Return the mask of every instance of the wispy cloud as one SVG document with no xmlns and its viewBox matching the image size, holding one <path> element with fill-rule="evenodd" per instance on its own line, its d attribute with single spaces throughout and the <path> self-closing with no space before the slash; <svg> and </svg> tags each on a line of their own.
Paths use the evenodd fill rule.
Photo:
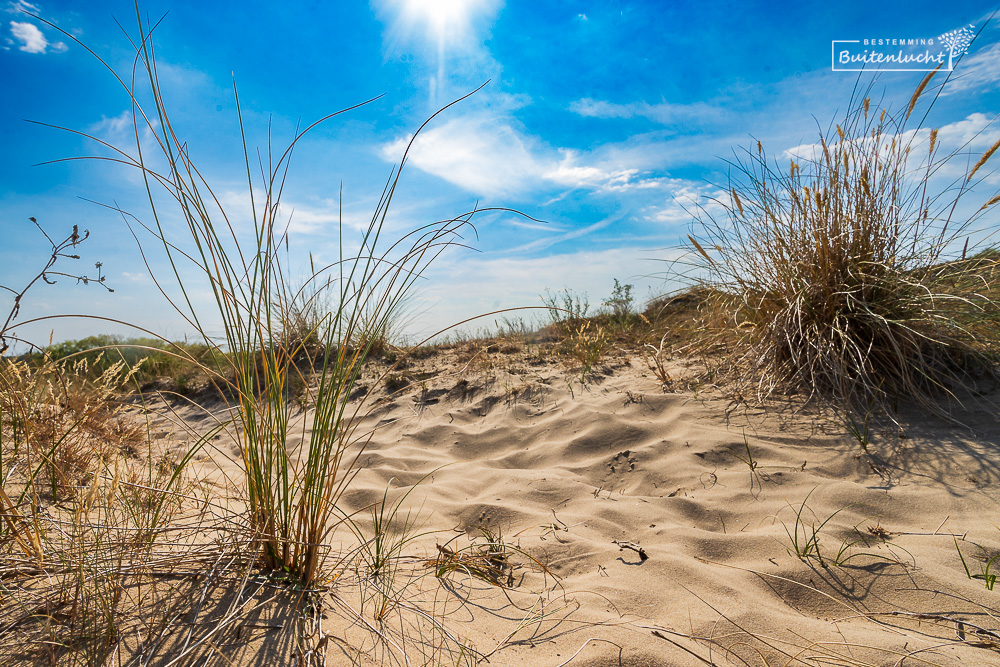
<svg viewBox="0 0 1000 667">
<path fill-rule="evenodd" d="M 544 173 L 545 178 L 557 184 L 575 189 L 587 189 L 600 192 L 623 192 L 631 190 L 648 189 L 661 187 L 663 179 L 643 177 L 639 169 L 589 164 L 581 164 L 579 153 L 568 149 L 560 149 L 563 158 L 551 169 Z"/>
<path fill-rule="evenodd" d="M 129 154 L 135 155 L 135 129 L 131 110 L 126 109 L 116 116 L 109 117 L 102 115 L 101 120 L 91 124 L 86 129 L 87 133 L 93 137 Z M 147 167 L 162 170 L 165 166 L 154 136 L 154 131 L 159 128 L 159 121 L 153 117 L 148 126 L 140 117 L 139 134 Z M 132 179 L 136 183 L 142 183 L 141 173 L 137 170 L 130 170 L 127 178 Z M 97 152 L 103 152 L 104 148 L 95 145 Z"/>
<path fill-rule="evenodd" d="M 664 101 L 654 105 L 643 101 L 624 104 L 586 98 L 570 103 L 569 110 L 581 116 L 608 119 L 625 119 L 644 118 L 658 124 L 670 126 L 685 123 L 705 124 L 719 121 L 724 115 L 724 110 L 710 104 L 699 102 L 687 104 L 675 104 Z"/>
<path fill-rule="evenodd" d="M 561 233 L 569 230 L 563 225 L 558 225 L 543 221 L 537 222 L 524 219 L 512 218 L 504 221 L 505 224 L 515 228 L 548 233 Z"/>
<path fill-rule="evenodd" d="M 109 143 L 122 142 L 133 130 L 133 125 L 132 114 L 128 109 L 116 116 L 110 117 L 102 116 L 101 120 L 91 125 L 88 129 L 89 133 L 109 141 Z"/>
<path fill-rule="evenodd" d="M 16 2 L 9 2 L 4 11 L 11 13 L 30 13 L 39 14 L 41 10 L 38 5 L 23 0 L 19 0 Z"/>
<path fill-rule="evenodd" d="M 143 285 L 152 284 L 153 280 L 148 273 L 143 273 L 123 271 L 120 275 L 122 279 L 130 283 L 143 284 Z"/>
<path fill-rule="evenodd" d="M 953 94 L 959 92 L 971 90 L 987 90 L 996 88 L 996 83 L 1000 81 L 1000 42 L 991 45 L 960 61 L 955 74 L 949 81 L 947 86 L 943 89 L 942 94 Z"/>
<path fill-rule="evenodd" d="M 300 203 L 283 203 L 280 207 L 279 214 L 286 218 L 288 225 L 288 232 L 293 234 L 312 235 L 323 233 L 335 233 L 342 223 L 345 229 L 362 230 L 366 229 L 370 221 L 365 215 L 347 211 L 341 213 L 336 202 L 326 201 L 320 206 L 311 206 Z"/>
<path fill-rule="evenodd" d="M 938 140 L 941 146 L 939 153 L 945 155 L 954 152 L 967 155 L 969 159 L 959 158 L 951 160 L 934 175 L 940 178 L 958 179 L 965 176 L 973 164 L 1000 139 L 1000 126 L 997 122 L 997 117 L 979 113 L 974 113 L 961 120 L 941 126 L 938 133 Z M 975 175 L 977 179 L 983 179 L 987 185 L 994 186 L 1000 183 L 1000 173 L 998 161 L 995 157 Z M 918 145 L 912 150 L 923 153 L 929 141 L 929 131 L 922 130 Z"/>
<path fill-rule="evenodd" d="M 1000 130 L 997 126 L 996 119 L 983 113 L 974 113 L 961 120 L 944 125 L 939 129 L 938 138 L 942 145 L 944 150 L 958 150 L 964 147 L 974 150 L 984 150 L 997 140 Z M 921 139 L 929 140 L 929 136 Z"/>
<path fill-rule="evenodd" d="M 623 212 L 619 212 L 590 225 L 557 235 L 558 236 L 541 239 L 507 250 L 508 254 L 535 252 L 549 248 L 558 244 L 588 236 L 615 223 L 620 221 L 627 215 Z"/>
</svg>

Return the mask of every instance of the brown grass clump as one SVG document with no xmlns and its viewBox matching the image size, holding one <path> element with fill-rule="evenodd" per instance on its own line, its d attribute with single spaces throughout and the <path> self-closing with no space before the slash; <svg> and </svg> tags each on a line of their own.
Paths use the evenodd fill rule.
<svg viewBox="0 0 1000 667">
<path fill-rule="evenodd" d="M 170 594 L 150 596 L 147 589 L 162 575 L 176 566 L 172 547 L 162 548 L 161 532 L 179 508 L 175 469 L 150 456 L 147 427 L 118 399 L 133 377 L 121 361 L 96 374 L 87 360 L 35 363 L 0 358 L 0 554 L 0 577 L 4 582 L 0 597 L 0 659 L 20 664 L 108 664 L 119 651 L 124 637 L 137 636 L 137 627 L 156 632 L 168 622 L 164 606 L 177 604 Z M 185 530 L 178 526 L 171 535 L 175 544 L 198 536 L 197 528 Z"/>
<path fill-rule="evenodd" d="M 760 143 L 736 166 L 741 177 L 733 183 L 727 199 L 717 201 L 721 215 L 702 209 L 690 240 L 702 284 L 724 295 L 724 305 L 733 309 L 723 335 L 732 344 L 731 371 L 756 384 L 757 394 L 763 397 L 778 389 L 826 397 L 852 408 L 891 407 L 904 397 L 936 410 L 936 398 L 995 370 L 998 255 L 981 244 L 988 237 L 978 222 L 991 208 L 967 203 L 984 177 L 968 170 L 956 180 L 942 184 L 943 169 L 960 151 L 941 156 L 936 131 L 906 127 L 909 114 L 870 111 L 870 99 L 854 99 L 844 120 L 814 145 L 783 164 L 770 158 Z"/>
<path fill-rule="evenodd" d="M 123 406 L 112 401 L 120 389 L 130 381 L 132 374 L 121 362 L 112 365 L 92 379 L 88 361 L 80 359 L 74 363 L 49 362 L 38 368 L 20 361 L 0 360 L 0 413 L 3 417 L 1 443 L 15 460 L 23 456 L 29 486 L 37 480 L 53 500 L 72 496 L 103 466 L 119 455 L 134 454 L 146 437 L 142 426 L 122 414 Z"/>
</svg>

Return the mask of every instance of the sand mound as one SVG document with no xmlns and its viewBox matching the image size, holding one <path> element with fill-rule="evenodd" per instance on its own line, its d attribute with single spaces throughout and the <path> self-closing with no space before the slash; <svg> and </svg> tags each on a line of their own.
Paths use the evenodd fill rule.
<svg viewBox="0 0 1000 667">
<path fill-rule="evenodd" d="M 403 503 L 419 536 L 405 545 L 406 571 L 419 576 L 443 544 L 455 550 L 471 543 L 484 525 L 517 550 L 511 557 L 522 564 L 510 590 L 502 590 L 458 572 L 441 579 L 424 576 L 411 588 L 415 597 L 432 595 L 448 612 L 442 623 L 495 665 L 597 665 L 786 664 L 793 655 L 804 664 L 1000 664 L 1000 594 L 967 577 L 954 543 L 957 535 L 973 574 L 981 571 L 983 554 L 975 544 L 998 546 L 997 511 L 1000 445 L 996 420 L 986 407 L 959 415 L 967 428 L 904 414 L 899 427 L 878 432 L 867 454 L 830 415 L 792 403 L 747 409 L 710 389 L 700 393 L 664 393 L 639 359 L 622 358 L 581 382 L 581 370 L 514 356 L 471 368 L 443 354 L 409 370 L 414 386 L 382 401 L 361 426 L 375 431 L 343 506 L 364 524 L 367 506 L 408 493 Z M 203 476 L 238 485 L 240 474 L 236 444 L 220 438 L 214 454 L 197 463 Z M 336 644 L 330 664 L 385 660 L 374 647 L 358 653 Z M 335 613 L 328 618 L 329 633 L 346 641 L 358 628 Z M 333 541 L 348 545 L 353 536 L 341 529 Z M 532 562 L 533 557 L 559 579 L 558 585 Z M 372 397 L 386 393 L 372 384 Z"/>
</svg>

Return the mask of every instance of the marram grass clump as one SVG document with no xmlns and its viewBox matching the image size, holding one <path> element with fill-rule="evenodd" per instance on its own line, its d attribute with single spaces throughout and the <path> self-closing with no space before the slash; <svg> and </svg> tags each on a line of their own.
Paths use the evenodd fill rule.
<svg viewBox="0 0 1000 667">
<path fill-rule="evenodd" d="M 721 215 L 702 208 L 691 241 L 701 282 L 722 294 L 730 315 L 726 328 L 734 376 L 755 382 L 758 397 L 780 389 L 828 398 L 850 409 L 892 408 L 903 398 L 940 411 L 940 396 L 995 370 L 997 346 L 999 255 L 991 249 L 988 216 L 996 216 L 997 196 L 981 195 L 988 163 L 1000 141 L 956 177 L 944 176 L 968 155 L 968 144 L 943 152 L 936 129 L 906 127 L 931 74 L 917 90 L 905 112 L 877 111 L 866 97 L 853 100 L 844 119 L 812 146 L 798 150 L 785 161 L 770 158 L 760 143 L 739 163 L 727 197 L 715 202 Z"/>
</svg>

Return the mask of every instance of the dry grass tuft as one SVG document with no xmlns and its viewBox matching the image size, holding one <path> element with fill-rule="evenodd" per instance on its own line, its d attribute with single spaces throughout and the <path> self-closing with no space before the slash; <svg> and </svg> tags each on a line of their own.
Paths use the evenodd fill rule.
<svg viewBox="0 0 1000 667">
<path fill-rule="evenodd" d="M 778 389 L 826 397 L 856 410 L 891 407 L 904 397 L 939 412 L 937 398 L 996 370 L 1000 256 L 984 243 L 990 237 L 979 221 L 990 205 L 978 208 L 965 201 L 977 195 L 974 169 L 953 182 L 942 182 L 941 169 L 960 152 L 939 156 L 940 143 L 930 142 L 928 130 L 906 128 L 906 121 L 926 81 L 905 113 L 868 114 L 869 99 L 855 100 L 837 129 L 784 163 L 770 159 L 761 146 L 735 165 L 739 176 L 728 201 L 716 201 L 722 215 L 702 209 L 690 240 L 701 284 L 725 296 L 724 307 L 731 310 L 723 334 L 732 348 L 730 371 L 765 397 Z M 976 171 L 990 159 L 992 148 L 977 162 Z"/>
<path fill-rule="evenodd" d="M 451 573 L 463 574 L 503 588 L 513 587 L 515 582 L 514 573 L 518 566 L 510 560 L 515 550 L 504 542 L 502 532 L 493 530 L 484 524 L 480 529 L 482 541 L 461 549 L 453 549 L 445 545 L 437 545 L 438 555 L 425 561 L 426 566 L 434 569 L 435 575 L 439 578 Z"/>
<path fill-rule="evenodd" d="M 133 373 L 119 361 L 92 378 L 87 360 L 70 363 L 47 362 L 39 367 L 18 361 L 3 359 L 0 363 L 0 413 L 4 419 L 0 441 L 14 460 L 23 460 L 25 485 L 55 500 L 71 497 L 103 467 L 107 467 L 117 456 L 135 454 L 145 437 L 142 426 L 124 415 L 122 405 L 113 401 L 119 391 L 130 382 Z"/>
<path fill-rule="evenodd" d="M 116 363 L 95 377 L 86 361 L 45 363 L 40 367 L 3 358 L 0 364 L 0 469 L 2 478 L 0 544 L 0 658 L 39 664 L 107 665 L 119 656 L 123 639 L 134 637 L 143 623 L 151 630 L 169 621 L 164 605 L 177 603 L 168 595 L 146 596 L 158 577 L 175 569 L 179 561 L 176 545 L 198 535 L 197 527 L 173 526 L 170 541 L 163 540 L 163 532 L 181 507 L 181 497 L 174 491 L 178 477 L 174 468 L 160 463 L 146 446 L 148 429 L 118 401 L 121 389 L 131 380 L 131 373 Z"/>
</svg>

